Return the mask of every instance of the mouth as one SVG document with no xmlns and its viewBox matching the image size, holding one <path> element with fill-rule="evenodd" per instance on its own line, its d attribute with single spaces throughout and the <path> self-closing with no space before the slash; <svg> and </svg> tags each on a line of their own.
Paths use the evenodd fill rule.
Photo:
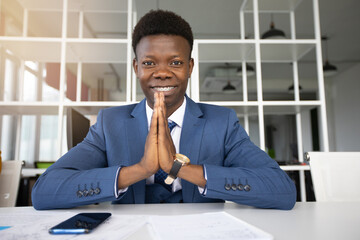
<svg viewBox="0 0 360 240">
<path fill-rule="evenodd" d="M 176 88 L 173 86 L 168 86 L 166 87 L 152 87 L 153 90 L 159 92 L 168 92 Z"/>
</svg>

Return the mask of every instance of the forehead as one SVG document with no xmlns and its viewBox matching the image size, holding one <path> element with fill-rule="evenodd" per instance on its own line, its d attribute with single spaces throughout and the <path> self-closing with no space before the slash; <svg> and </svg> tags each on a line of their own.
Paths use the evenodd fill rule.
<svg viewBox="0 0 360 240">
<path fill-rule="evenodd" d="M 136 55 L 139 57 L 150 54 L 161 53 L 168 53 L 172 52 L 185 57 L 189 57 L 190 51 L 190 47 L 188 41 L 184 37 L 176 35 L 167 35 L 162 34 L 158 35 L 150 35 L 142 38 L 136 47 Z"/>
</svg>

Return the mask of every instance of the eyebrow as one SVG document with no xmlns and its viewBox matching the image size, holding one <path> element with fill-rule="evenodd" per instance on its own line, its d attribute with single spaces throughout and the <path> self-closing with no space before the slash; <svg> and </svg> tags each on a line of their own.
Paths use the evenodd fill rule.
<svg viewBox="0 0 360 240">
<path fill-rule="evenodd" d="M 170 57 L 170 59 L 177 58 L 181 58 L 181 56 L 179 55 L 174 55 Z M 157 58 L 153 55 L 147 55 L 145 56 L 143 57 L 145 58 Z"/>
</svg>

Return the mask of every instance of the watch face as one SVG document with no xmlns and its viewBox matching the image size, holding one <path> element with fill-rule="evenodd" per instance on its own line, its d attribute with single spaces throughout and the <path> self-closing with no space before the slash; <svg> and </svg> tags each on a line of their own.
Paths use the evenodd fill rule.
<svg viewBox="0 0 360 240">
<path fill-rule="evenodd" d="M 182 154 L 177 153 L 176 155 L 175 153 L 175 158 L 184 164 L 185 164 L 185 165 L 190 163 L 190 162 L 189 158 Z"/>
</svg>

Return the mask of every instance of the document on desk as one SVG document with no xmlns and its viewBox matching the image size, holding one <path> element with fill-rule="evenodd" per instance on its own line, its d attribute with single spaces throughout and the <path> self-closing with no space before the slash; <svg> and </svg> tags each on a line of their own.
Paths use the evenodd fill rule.
<svg viewBox="0 0 360 240">
<path fill-rule="evenodd" d="M 59 240 L 66 239 L 109 240 L 113 240 L 125 239 L 144 228 L 148 229 L 147 239 L 172 240 L 206 240 L 210 239 L 215 240 L 221 239 L 222 240 L 248 240 L 252 239 L 257 240 L 268 240 L 273 239 L 273 236 L 227 213 L 223 212 L 208 213 L 184 215 L 164 216 L 150 215 L 126 215 L 114 214 L 107 220 L 89 234 L 73 235 L 49 235 L 48 230 L 55 225 L 75 215 L 74 212 L 37 212 L 27 214 L 4 214 L 0 215 L 0 226 L 11 226 L 0 231 L 0 239 L 12 239 L 23 240 L 32 239 L 43 240 L 54 239 Z"/>
<path fill-rule="evenodd" d="M 170 239 L 175 240 L 206 240 L 210 239 L 215 240 L 219 239 L 224 240 L 248 240 L 252 239 L 257 240 L 268 240 L 273 239 L 273 236 L 241 220 L 236 218 L 229 214 L 224 212 L 217 212 L 213 213 L 208 213 L 187 215 L 167 216 L 151 216 L 150 221 L 155 233 L 156 239 L 166 240 Z"/>
<path fill-rule="evenodd" d="M 113 215 L 106 221 L 89 234 L 73 235 L 52 235 L 47 231 L 52 227 L 76 214 L 72 212 L 58 213 L 48 213 L 43 214 L 40 212 L 35 212 L 37 213 L 17 216 L 21 221 L 16 223 L 13 214 L 5 215 L 0 215 L 0 226 L 11 226 L 0 231 L 0 240 L 7 239 L 26 240 L 31 239 L 44 240 L 53 239 L 60 240 L 77 239 L 98 240 L 125 239 L 147 223 L 147 216 L 135 215 Z"/>
</svg>

